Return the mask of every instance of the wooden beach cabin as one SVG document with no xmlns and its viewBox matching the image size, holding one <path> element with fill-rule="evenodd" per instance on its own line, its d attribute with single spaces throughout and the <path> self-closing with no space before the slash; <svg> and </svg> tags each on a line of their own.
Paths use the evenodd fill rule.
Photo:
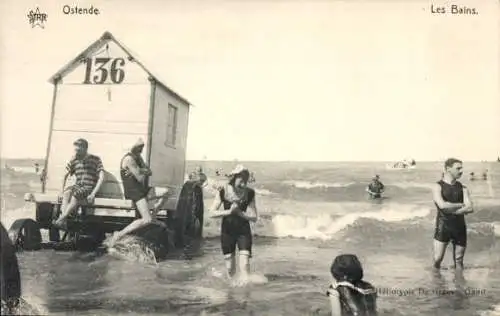
<svg viewBox="0 0 500 316">
<path fill-rule="evenodd" d="M 105 181 L 91 210 L 104 209 L 133 209 L 131 201 L 124 200 L 119 170 L 121 159 L 138 139 L 142 138 L 146 144 L 143 154 L 146 162 L 151 167 L 153 174 L 149 181 L 150 186 L 169 189 L 169 198 L 162 208 L 169 211 L 178 211 L 181 191 L 184 187 L 186 150 L 190 102 L 175 92 L 154 75 L 120 42 L 110 32 L 105 32 L 102 36 L 50 78 L 53 88 L 53 98 L 45 166 L 45 176 L 43 180 L 41 194 L 27 194 L 25 200 L 37 203 L 37 220 L 42 228 L 50 228 L 48 216 L 52 207 L 60 204 L 57 197 L 61 190 L 66 165 L 73 155 L 73 142 L 80 137 L 89 141 L 89 153 L 101 157 L 106 173 Z M 115 219 L 101 218 L 96 220 L 111 224 L 102 228 L 108 232 L 123 228 L 131 219 L 117 226 Z M 184 200 L 183 213 L 187 202 Z"/>
<path fill-rule="evenodd" d="M 60 193 L 66 164 L 73 154 L 73 141 L 81 137 L 89 140 L 89 152 L 100 156 L 107 172 L 106 180 L 98 196 L 108 198 L 122 198 L 119 165 L 122 157 L 140 137 L 146 144 L 143 155 L 153 172 L 150 182 L 151 186 L 167 187 L 174 189 L 181 187 L 184 181 L 187 135 L 190 103 L 159 80 L 109 32 L 105 32 L 101 37 L 49 79 L 54 87 L 50 130 L 46 158 L 46 169 L 47 177 L 43 183 L 43 193 Z"/>
</svg>

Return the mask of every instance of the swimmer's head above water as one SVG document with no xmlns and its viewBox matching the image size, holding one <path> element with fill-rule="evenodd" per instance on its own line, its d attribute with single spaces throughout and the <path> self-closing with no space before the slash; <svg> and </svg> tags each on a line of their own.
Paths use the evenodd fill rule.
<svg viewBox="0 0 500 316">
<path fill-rule="evenodd" d="M 376 288 L 371 284 L 363 280 L 363 269 L 359 260 L 356 255 L 350 254 L 341 254 L 335 258 L 331 266 L 331 274 L 336 281 L 332 283 L 327 291 L 330 301 L 332 315 L 376 315 L 377 306 L 376 302 L 377 294 Z"/>
<path fill-rule="evenodd" d="M 333 277 L 337 282 L 346 281 L 351 282 L 355 282 L 359 281 L 363 279 L 363 269 L 361 264 L 357 256 L 352 254 L 341 254 L 335 258 L 331 266 L 330 270 Z"/>
</svg>

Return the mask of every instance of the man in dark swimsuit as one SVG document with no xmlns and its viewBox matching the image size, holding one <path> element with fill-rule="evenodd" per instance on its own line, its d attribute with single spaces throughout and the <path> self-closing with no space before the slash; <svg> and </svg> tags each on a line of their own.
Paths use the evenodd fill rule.
<svg viewBox="0 0 500 316">
<path fill-rule="evenodd" d="M 144 146 L 142 139 L 139 139 L 129 152 L 122 159 L 120 166 L 120 173 L 124 190 L 125 199 L 132 200 L 141 218 L 136 220 L 120 231 L 114 234 L 107 246 L 111 246 L 118 240 L 127 234 L 141 227 L 143 227 L 153 222 L 163 226 L 165 225 L 161 222 L 154 220 L 156 214 L 151 215 L 150 213 L 148 201 L 148 192 L 152 189 L 149 185 L 149 178 L 152 174 L 151 170 L 146 164 L 141 156 Z"/>
<path fill-rule="evenodd" d="M 433 188 L 433 199 L 437 209 L 436 225 L 434 236 L 434 268 L 439 269 L 445 253 L 448 243 L 451 241 L 453 245 L 454 268 L 463 268 L 463 260 L 467 243 L 467 236 L 465 219 L 465 215 L 473 212 L 473 207 L 468 189 L 461 183 L 457 180 L 463 175 L 463 170 L 462 161 L 454 158 L 450 158 L 445 161 L 445 172 L 442 180 L 438 181 Z"/>
<path fill-rule="evenodd" d="M 224 187 L 219 189 L 219 194 L 216 195 L 212 209 L 211 208 L 212 217 L 222 217 L 221 232 L 221 247 L 225 259 L 228 276 L 233 277 L 236 271 L 236 262 L 235 257 L 236 247 L 238 245 L 240 261 L 240 272 L 243 280 L 248 277 L 250 268 L 249 263 L 252 250 L 252 234 L 249 222 L 256 222 L 258 217 L 255 200 L 255 191 L 247 186 L 250 176 L 249 171 L 239 164 L 231 173 L 229 183 Z M 217 210 L 223 205 L 224 211 Z"/>
</svg>

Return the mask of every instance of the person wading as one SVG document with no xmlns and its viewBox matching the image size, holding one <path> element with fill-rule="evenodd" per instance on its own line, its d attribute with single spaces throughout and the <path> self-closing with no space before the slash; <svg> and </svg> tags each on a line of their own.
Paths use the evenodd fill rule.
<svg viewBox="0 0 500 316">
<path fill-rule="evenodd" d="M 383 193 L 384 193 L 385 188 L 383 184 L 380 180 L 380 175 L 376 175 L 372 178 L 372 182 L 367 186 L 366 190 L 371 198 L 381 198 Z"/>
<path fill-rule="evenodd" d="M 462 161 L 454 158 L 450 158 L 445 161 L 445 171 L 442 179 L 435 184 L 433 188 L 433 199 L 437 209 L 437 213 L 434 236 L 434 268 L 439 269 L 443 260 L 448 243 L 451 241 L 453 245 L 453 251 L 454 267 L 463 269 L 463 260 L 467 243 L 467 233 L 466 228 L 465 215 L 474 212 L 468 189 L 458 180 L 463 175 L 463 170 Z"/>
<path fill-rule="evenodd" d="M 249 222 L 257 222 L 258 216 L 255 199 L 255 191 L 247 186 L 250 176 L 249 170 L 239 164 L 229 175 L 229 180 L 228 184 L 220 188 L 214 199 L 214 203 L 211 209 L 212 217 L 222 217 L 221 230 L 221 246 L 225 261 L 228 277 L 231 278 L 235 275 L 236 269 L 236 261 L 235 254 L 237 245 L 239 250 L 239 262 L 241 278 L 244 280 L 248 277 L 250 269 L 250 260 L 252 253 L 252 234 Z M 223 205 L 224 209 L 222 212 L 218 209 Z"/>
</svg>

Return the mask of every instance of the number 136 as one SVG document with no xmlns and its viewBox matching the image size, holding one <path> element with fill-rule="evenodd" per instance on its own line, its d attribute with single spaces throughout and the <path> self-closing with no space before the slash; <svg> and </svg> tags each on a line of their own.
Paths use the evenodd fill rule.
<svg viewBox="0 0 500 316">
<path fill-rule="evenodd" d="M 83 84 L 103 84 L 107 81 L 109 77 L 114 84 L 118 84 L 122 83 L 125 77 L 125 73 L 123 69 L 122 69 L 125 64 L 125 60 L 122 58 L 113 58 L 98 57 L 94 59 L 90 58 L 85 59 L 86 67 L 85 74 L 85 78 Z M 108 67 L 108 65 L 111 60 L 111 63 Z M 94 64 L 96 68 L 93 69 Z M 92 76 L 91 74 L 95 74 Z"/>
</svg>

